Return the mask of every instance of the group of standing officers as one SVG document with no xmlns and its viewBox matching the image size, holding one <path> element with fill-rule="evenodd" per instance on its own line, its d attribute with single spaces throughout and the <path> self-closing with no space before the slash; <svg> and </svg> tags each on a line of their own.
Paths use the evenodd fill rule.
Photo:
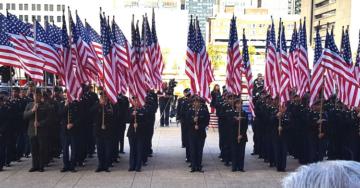
<svg viewBox="0 0 360 188">
<path fill-rule="evenodd" d="M 0 91 L 0 172 L 4 166 L 9 167 L 12 161 L 21 162 L 22 157 L 29 158 L 31 152 L 32 166 L 29 172 L 37 171 L 41 172 L 50 165 L 54 158 L 60 158 L 62 153 L 63 167 L 60 172 L 76 172 L 76 166 L 84 167 L 87 158 L 93 158 L 93 154 L 97 153 L 98 165 L 96 172 L 106 171 L 110 172 L 109 168 L 119 162 L 120 154 L 124 154 L 124 142 L 126 123 L 130 124 L 127 134 L 130 146 L 129 171 L 141 171 L 141 166 L 146 166 L 148 157 L 152 157 L 151 141 L 154 132 L 155 114 L 157 110 L 157 96 L 154 92 L 149 90 L 146 99 L 146 103 L 143 107 L 139 107 L 137 99 L 133 98 L 133 104 L 130 108 L 128 96 L 118 95 L 117 104 L 112 104 L 104 90 L 99 86 L 99 95 L 92 91 L 92 86 L 82 85 L 83 92 L 79 100 L 70 101 L 64 97 L 62 87 L 56 86 L 53 93 L 50 89 L 42 90 L 35 87 L 34 82 L 29 82 L 27 88 L 12 87 L 12 94 L 10 99 L 7 91 Z"/>
</svg>

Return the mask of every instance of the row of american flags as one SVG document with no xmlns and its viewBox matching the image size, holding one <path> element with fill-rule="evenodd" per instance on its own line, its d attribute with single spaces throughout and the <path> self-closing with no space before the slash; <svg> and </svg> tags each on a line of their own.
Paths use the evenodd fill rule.
<svg viewBox="0 0 360 188">
<path fill-rule="evenodd" d="M 341 50 L 339 51 L 335 43 L 332 28 L 330 35 L 327 28 L 326 33 L 325 46 L 323 50 L 321 38 L 318 27 L 316 33 L 314 60 L 311 77 L 309 67 L 307 46 L 306 23 L 300 24 L 299 31 L 295 28 L 293 31 L 289 53 L 287 50 L 285 37 L 284 33 L 285 29 L 280 18 L 278 33 L 277 44 L 275 38 L 275 26 L 273 21 L 267 32 L 266 53 L 265 81 L 264 86 L 271 94 L 272 98 L 279 97 L 281 107 L 284 107 L 286 102 L 291 100 L 291 89 L 301 98 L 308 92 L 310 93 L 310 107 L 319 98 L 319 94 L 323 92 L 325 101 L 329 99 L 331 94 L 337 93 L 340 100 L 351 108 L 353 107 L 360 106 L 359 89 L 360 78 L 359 71 L 359 55 L 357 55 L 355 65 L 353 64 L 349 38 L 348 29 L 343 30 L 341 45 Z M 360 40 L 359 42 L 358 54 L 360 51 Z M 337 87 L 337 92 L 335 89 L 335 84 Z"/>
<path fill-rule="evenodd" d="M 23 22 L 7 11 L 7 15 L 0 14 L 0 64 L 23 69 L 28 76 L 34 81 L 43 82 L 43 71 L 49 72 L 58 76 L 62 85 L 67 88 L 67 97 L 72 101 L 80 98 L 82 92 L 81 83 L 88 84 L 92 82 L 98 86 L 104 86 L 108 96 L 113 103 L 117 103 L 117 95 L 129 92 L 130 98 L 136 96 L 140 106 L 145 105 L 145 98 L 147 94 L 146 89 L 157 89 L 162 91 L 162 80 L 161 76 L 164 69 L 164 64 L 159 44 L 156 33 L 155 20 L 155 14 L 153 10 L 151 28 L 147 17 L 143 17 L 141 28 L 141 34 L 138 22 L 135 27 L 134 19 L 132 22 L 132 28 L 131 45 L 126 38 L 120 28 L 116 23 L 114 17 L 110 24 L 109 18 L 102 14 L 100 8 L 100 35 L 95 31 L 86 20 L 84 25 L 76 11 L 76 17 L 74 20 L 69 9 L 68 21 L 65 18 L 65 13 L 62 17 L 62 29 L 46 21 L 43 26 L 34 18 L 33 24 Z"/>
</svg>

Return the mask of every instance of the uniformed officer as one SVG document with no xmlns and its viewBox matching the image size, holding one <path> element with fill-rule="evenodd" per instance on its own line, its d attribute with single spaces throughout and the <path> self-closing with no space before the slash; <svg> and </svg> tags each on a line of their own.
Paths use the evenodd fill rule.
<svg viewBox="0 0 360 188">
<path fill-rule="evenodd" d="M 151 143 L 152 137 L 154 130 L 155 115 L 156 113 L 153 99 L 149 97 L 146 97 L 146 102 L 144 106 L 148 115 L 147 123 L 146 124 L 144 133 L 144 138 L 142 154 L 142 164 L 143 166 L 147 166 L 148 157 L 150 153 Z"/>
<path fill-rule="evenodd" d="M 346 156 L 346 160 L 360 161 L 359 158 L 359 151 L 360 131 L 360 107 L 355 107 L 355 109 L 350 112 L 348 112 L 347 117 L 347 121 L 349 128 L 348 126 L 348 131 L 346 135 L 347 147 L 349 148 L 350 152 L 350 154 Z"/>
<path fill-rule="evenodd" d="M 182 123 L 184 127 L 184 131 L 185 137 L 184 135 L 185 139 L 184 142 L 186 150 L 185 155 L 186 153 L 186 157 L 185 161 L 187 162 L 190 162 L 190 152 L 189 141 L 187 133 L 188 129 L 187 128 L 188 122 L 186 117 L 188 110 L 192 108 L 193 106 L 193 95 L 192 97 L 190 92 L 189 92 L 186 97 L 188 98 L 184 100 L 181 106 L 180 113 L 180 118 Z"/>
<path fill-rule="evenodd" d="M 343 103 L 339 100 L 336 103 L 335 109 L 330 111 L 329 120 L 329 124 L 331 124 L 330 128 L 331 130 L 331 136 L 330 140 L 332 140 L 333 144 L 333 148 L 329 148 L 329 152 L 331 149 L 333 153 L 333 158 L 336 160 L 344 160 L 347 152 L 345 150 L 346 145 L 345 144 L 346 139 L 346 135 L 348 127 L 346 120 L 346 116 L 348 112 L 347 112 Z"/>
<path fill-rule="evenodd" d="M 4 105 L 4 101 L 3 99 L 4 97 L 1 93 L 0 96 L 0 171 L 3 171 L 3 167 L 5 164 L 5 160 L 6 142 L 7 138 L 6 138 L 8 135 L 8 131 L 7 131 L 10 125 L 10 108 Z"/>
<path fill-rule="evenodd" d="M 266 102 L 268 105 L 265 111 L 264 117 L 264 121 L 268 123 L 264 124 L 266 125 L 266 131 L 264 137 L 265 135 L 266 141 L 266 152 L 265 156 L 267 160 L 268 163 L 269 161 L 269 167 L 273 167 L 275 164 L 274 153 L 273 149 L 272 136 L 272 131 L 273 127 L 272 126 L 269 122 L 270 122 L 271 115 L 273 114 L 276 109 L 275 106 L 278 106 L 278 102 L 272 99 L 270 94 L 267 94 L 266 97 Z"/>
<path fill-rule="evenodd" d="M 314 102 L 314 111 L 309 113 L 308 116 L 308 125 L 309 147 L 309 163 L 311 163 L 323 161 L 323 158 L 325 154 L 327 141 L 329 132 L 328 128 L 328 119 L 327 115 L 324 111 L 320 112 L 321 109 L 321 100 L 319 99 Z M 322 117 L 320 119 L 320 113 L 321 113 L 322 113 Z"/>
<path fill-rule="evenodd" d="M 254 110 L 255 114 L 255 117 L 253 129 L 254 135 L 253 134 L 254 146 L 254 151 L 252 154 L 252 155 L 259 154 L 258 158 L 263 158 L 262 149 L 263 145 L 262 144 L 263 130 L 264 128 L 262 115 L 262 107 L 265 103 L 265 98 L 267 94 L 267 92 L 262 86 L 257 89 L 262 89 L 259 93 L 257 100 L 254 104 L 255 106 Z"/>
<path fill-rule="evenodd" d="M 270 118 L 270 123 L 272 127 L 272 132 L 273 146 L 275 162 L 277 169 L 278 172 L 285 172 L 286 166 L 286 159 L 288 147 L 288 144 L 291 138 L 291 133 L 293 124 L 292 121 L 292 114 L 287 109 L 287 107 L 283 107 L 279 109 L 281 110 L 274 110 Z M 278 98 L 274 100 L 276 101 L 280 100 Z M 281 126 L 278 125 L 280 124 Z"/>
<path fill-rule="evenodd" d="M 300 112 L 300 117 L 299 115 L 300 121 L 299 133 L 300 132 L 302 138 L 299 141 L 300 145 L 299 152 L 299 163 L 301 164 L 305 164 L 309 163 L 309 139 L 307 139 L 308 137 L 308 114 L 312 112 L 312 110 L 309 106 L 309 97 L 310 97 L 309 93 L 305 93 L 302 99 L 302 106 Z"/>
<path fill-rule="evenodd" d="M 292 134 L 291 139 L 289 143 L 289 152 L 293 157 L 293 159 L 298 159 L 300 154 L 299 153 L 300 145 L 299 143 L 302 138 L 303 140 L 303 138 L 300 132 L 300 126 L 301 128 L 300 120 L 301 116 L 300 118 L 301 113 L 300 112 L 303 107 L 301 104 L 301 100 L 299 95 L 295 94 L 294 93 L 293 100 L 290 104 L 289 103 L 288 109 L 292 114 L 294 119 L 293 130 L 291 133 Z"/>
<path fill-rule="evenodd" d="M 185 100 L 187 100 L 187 95 L 190 91 L 190 88 L 187 88 L 183 90 L 184 97 L 178 99 L 177 106 L 177 114 L 176 119 L 181 125 L 181 134 L 182 148 L 185 148 L 186 146 L 185 142 L 187 142 L 186 130 L 186 126 L 184 122 L 182 122 L 181 113 L 181 107 L 184 102 L 185 104 Z"/>
<path fill-rule="evenodd" d="M 117 102 L 114 106 L 117 110 L 117 114 L 113 114 L 115 115 L 114 128 L 114 140 L 112 156 L 112 161 L 116 163 L 120 163 L 119 162 L 118 158 L 122 158 L 118 155 L 120 153 L 124 154 L 124 137 L 126 126 L 126 114 L 129 107 L 129 98 L 121 94 L 120 93 L 117 97 Z"/>
<path fill-rule="evenodd" d="M 91 113 L 85 111 L 85 115 L 86 113 L 87 115 L 88 122 L 86 120 L 85 123 L 88 123 L 86 127 L 85 125 L 86 135 L 86 147 L 88 158 L 93 158 L 93 155 L 95 151 L 95 138 L 92 133 L 95 116 Z M 87 93 L 86 91 L 86 96 L 90 99 L 87 101 L 91 103 L 88 105 L 92 106 L 97 102 L 99 102 L 99 98 L 97 94 L 96 93 L 92 91 L 92 86 L 89 86 L 88 89 Z M 85 106 L 86 108 L 86 105 Z"/>
<path fill-rule="evenodd" d="M 30 140 L 32 159 L 32 168 L 28 171 L 31 172 L 38 171 L 43 173 L 46 163 L 46 156 L 48 148 L 48 136 L 50 136 L 50 132 L 49 129 L 51 121 L 51 118 L 53 118 L 53 111 L 52 107 L 48 104 L 41 101 L 42 95 L 40 89 L 36 89 L 36 95 L 34 95 L 35 102 L 31 102 L 27 104 L 23 117 L 25 119 L 30 119 L 28 131 L 29 140 Z"/>
<path fill-rule="evenodd" d="M 217 102 L 216 107 L 216 115 L 218 118 L 218 128 L 219 140 L 219 144 L 220 156 L 219 154 L 218 158 L 221 158 L 222 161 L 223 155 L 223 141 L 224 137 L 222 137 L 222 131 L 223 119 L 219 116 L 221 116 L 221 110 L 224 105 L 228 104 L 227 99 L 228 99 L 226 93 L 226 92 L 224 92 L 225 94 L 222 95 Z"/>
<path fill-rule="evenodd" d="M 248 140 L 247 136 L 248 122 L 248 115 L 246 111 L 242 110 L 242 102 L 241 97 L 240 99 L 236 99 L 234 103 L 235 103 L 236 108 L 235 109 L 231 109 L 229 113 L 228 114 L 228 121 L 231 126 L 231 139 L 230 137 L 231 146 L 232 172 L 238 171 L 245 172 L 244 168 L 245 150 L 246 143 Z"/>
<path fill-rule="evenodd" d="M 327 136 L 328 142 L 326 147 L 327 153 L 327 160 L 334 160 L 335 158 L 334 149 L 334 145 L 332 131 L 331 132 L 333 125 L 331 121 L 330 119 L 328 122 L 328 126 L 329 132 Z M 331 94 L 329 100 L 325 101 L 323 107 L 323 109 L 329 116 L 334 109 L 335 111 L 336 105 L 336 98 L 337 98 L 336 94 Z"/>
<path fill-rule="evenodd" d="M 159 91 L 157 92 L 157 96 L 159 97 L 158 101 L 159 101 L 160 110 L 160 114 L 162 115 L 160 118 L 160 127 L 169 126 L 169 112 L 171 104 L 171 99 L 173 94 L 165 92 L 168 90 L 168 86 L 167 82 L 164 82 L 163 85 L 164 92 Z"/>
<path fill-rule="evenodd" d="M 235 95 L 233 94 L 228 94 L 227 96 L 227 100 L 228 99 L 226 104 L 222 106 L 220 113 L 220 118 L 222 122 L 221 127 L 221 136 L 223 139 L 223 143 L 221 153 L 222 151 L 222 161 L 226 162 L 225 163 L 224 166 L 229 166 L 229 162 L 231 161 L 231 124 L 229 124 L 228 119 L 228 115 L 230 112 L 230 110 L 234 109 L 234 105 Z"/>
<path fill-rule="evenodd" d="M 105 91 L 101 93 L 100 92 L 101 98 L 100 102 L 95 103 L 93 107 L 89 110 L 96 115 L 93 130 L 93 134 L 96 138 L 97 153 L 99 165 L 95 172 L 102 172 L 100 171 L 110 172 L 109 168 L 112 163 L 111 158 L 111 147 L 112 141 L 111 139 L 113 134 L 114 118 L 114 110 L 116 110 L 108 97 Z"/>
<path fill-rule="evenodd" d="M 148 121 L 148 113 L 145 107 L 139 107 L 137 100 L 134 96 L 133 98 L 133 106 L 128 109 L 127 114 L 127 123 L 130 123 L 128 130 L 127 135 L 129 141 L 130 149 L 129 166 L 129 170 L 127 171 L 134 171 L 141 172 L 141 168 L 142 156 L 143 146 L 146 132 L 146 128 Z"/>
<path fill-rule="evenodd" d="M 23 119 L 23 124 L 21 130 L 23 137 L 23 142 L 24 140 L 23 147 L 23 153 L 25 157 L 25 158 L 29 158 L 30 152 L 30 145 L 29 138 L 27 134 L 28 129 L 29 125 L 29 119 L 27 120 Z M 27 94 L 27 89 L 22 87 L 20 97 L 24 99 L 26 102 L 25 108 L 29 102 L 34 102 L 33 98 L 30 98 Z"/>
<path fill-rule="evenodd" d="M 187 134 L 188 134 L 190 150 L 191 162 L 191 168 L 190 172 L 198 171 L 201 172 L 205 172 L 202 168 L 202 161 L 203 149 L 206 137 L 206 132 L 205 128 L 209 125 L 210 117 L 209 111 L 202 107 L 201 108 L 200 98 L 196 97 L 194 101 L 194 108 L 191 108 L 187 113 L 188 130 Z"/>
<path fill-rule="evenodd" d="M 23 127 L 23 114 L 25 110 L 27 103 L 25 99 L 24 98 L 20 98 L 20 88 L 16 87 L 12 87 L 12 97 L 10 100 L 12 121 L 12 126 L 10 126 L 8 132 L 9 136 L 14 137 L 16 137 L 16 142 L 14 142 L 13 150 L 15 147 L 15 143 L 16 145 L 16 158 L 17 162 L 20 162 L 24 152 L 23 153 L 24 147 L 24 138 L 22 129 Z M 10 164 L 10 161 L 7 161 L 6 164 Z"/>
<path fill-rule="evenodd" d="M 61 102 L 60 105 L 59 117 L 61 118 L 60 127 L 60 135 L 62 143 L 63 155 L 63 167 L 60 172 L 68 172 L 66 171 L 76 172 L 76 165 L 79 157 L 78 153 L 80 149 L 78 143 L 80 138 L 79 135 L 81 135 L 83 130 L 81 125 L 83 121 L 84 115 L 83 110 L 82 103 L 76 100 L 72 101 L 67 100 Z M 71 155 L 69 155 L 69 147 L 71 147 Z"/>
</svg>

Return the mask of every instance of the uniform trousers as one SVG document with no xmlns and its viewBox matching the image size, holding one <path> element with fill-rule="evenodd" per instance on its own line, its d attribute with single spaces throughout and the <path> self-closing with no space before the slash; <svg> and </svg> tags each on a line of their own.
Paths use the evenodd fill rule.
<svg viewBox="0 0 360 188">
<path fill-rule="evenodd" d="M 99 166 L 98 164 L 98 169 L 107 170 L 111 164 L 111 154 L 110 156 L 111 148 L 111 144 L 112 140 L 110 138 L 106 138 L 96 137 L 97 154 L 98 158 Z"/>
<path fill-rule="evenodd" d="M 312 139 L 310 140 L 309 141 L 309 163 L 313 163 L 323 161 L 324 155 L 325 155 L 327 140 L 323 139 Z"/>
<path fill-rule="evenodd" d="M 62 141 L 63 159 L 63 164 L 64 164 L 63 168 L 66 169 L 74 169 L 76 165 L 77 161 L 78 154 L 79 150 L 77 143 L 78 139 L 79 140 L 76 136 L 72 135 L 60 135 L 61 141 Z M 69 146 L 71 149 L 71 153 L 70 155 Z"/>
<path fill-rule="evenodd" d="M 233 142 L 231 145 L 232 163 L 232 170 L 244 170 L 244 164 L 245 150 L 246 142 L 236 143 L 238 142 Z"/>
<path fill-rule="evenodd" d="M 45 167 L 48 153 L 48 136 L 29 136 L 30 144 L 31 148 L 32 160 L 32 167 L 35 168 L 43 168 Z"/>
<path fill-rule="evenodd" d="M 275 162 L 275 166 L 276 164 L 277 169 L 285 169 L 286 167 L 286 161 L 288 145 L 288 141 L 280 140 L 273 140 L 273 147 Z"/>
<path fill-rule="evenodd" d="M 11 133 L 7 136 L 6 147 L 6 151 L 5 162 L 6 164 L 10 164 L 12 160 L 15 156 L 16 150 L 16 138 L 15 133 Z"/>
<path fill-rule="evenodd" d="M 5 164 L 5 159 L 6 143 L 6 137 L 2 136 L 1 138 L 0 136 L 0 169 L 3 169 L 3 167 Z"/>
<path fill-rule="evenodd" d="M 131 170 L 140 170 L 141 168 L 141 163 L 143 147 L 144 138 L 140 138 L 128 137 L 130 148 L 130 154 L 129 165 Z"/>
<path fill-rule="evenodd" d="M 190 154 L 190 156 L 192 168 L 201 168 L 202 163 L 203 149 L 205 141 L 205 138 L 189 138 Z"/>
</svg>

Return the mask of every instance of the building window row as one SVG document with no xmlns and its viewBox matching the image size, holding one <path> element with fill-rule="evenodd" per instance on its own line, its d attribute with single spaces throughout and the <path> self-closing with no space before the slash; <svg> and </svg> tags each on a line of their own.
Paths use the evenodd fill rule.
<svg viewBox="0 0 360 188">
<path fill-rule="evenodd" d="M 30 21 L 29 18 L 29 16 L 27 15 L 19 15 L 19 19 L 22 21 Z M 53 22 L 54 20 L 54 16 L 44 16 L 44 21 L 48 21 Z M 38 22 L 39 22 L 43 21 L 42 20 L 40 15 L 35 16 L 37 15 L 32 15 L 31 18 L 32 22 L 35 17 Z M 61 18 L 61 16 L 57 16 L 59 17 Z M 50 17 L 50 21 L 49 19 Z M 60 20 L 61 23 L 61 19 Z"/>
<path fill-rule="evenodd" d="M 316 15 L 315 14 L 315 19 L 320 19 L 328 17 L 333 16 L 336 14 L 336 10 L 332 10 L 330 11 Z"/>
<path fill-rule="evenodd" d="M 31 4 L 31 10 L 34 11 L 41 11 L 41 4 Z M 9 10 L 16 10 L 16 4 L 14 3 L 6 3 L 6 9 Z M 29 4 L 18 4 L 18 10 L 25 10 L 25 11 L 29 10 L 28 5 Z M 44 10 L 47 11 L 54 11 L 54 5 L 44 4 Z M 65 5 L 57 5 L 57 11 L 62 11 L 62 9 L 65 9 Z M 3 3 L 0 3 L 0 10 L 3 10 Z"/>
</svg>

